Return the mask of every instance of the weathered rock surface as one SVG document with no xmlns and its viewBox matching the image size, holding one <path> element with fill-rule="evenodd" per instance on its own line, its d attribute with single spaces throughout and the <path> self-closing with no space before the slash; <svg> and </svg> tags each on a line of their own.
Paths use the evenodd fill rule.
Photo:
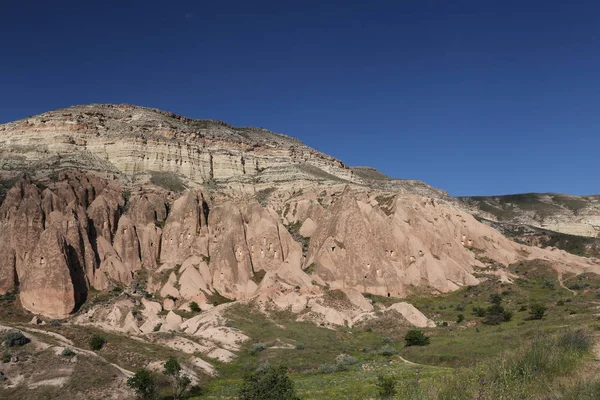
<svg viewBox="0 0 600 400">
<path fill-rule="evenodd" d="M 307 147 L 296 140 L 261 129 L 237 128 L 214 121 L 198 121 L 143 107 L 94 105 L 68 108 L 0 126 L 0 178 L 16 179 L 0 206 L 0 294 L 19 287 L 23 307 L 42 316 L 63 318 L 85 303 L 89 289 L 105 290 L 129 286 L 156 294 L 165 310 L 184 310 L 194 301 L 204 312 L 211 312 L 216 302 L 251 299 L 308 315 L 328 324 L 350 324 L 373 311 L 361 293 L 401 297 L 418 287 L 438 294 L 478 283 L 474 269 L 486 269 L 486 259 L 505 267 L 520 260 L 538 258 L 550 261 L 557 270 L 572 272 L 600 272 L 598 260 L 513 243 L 488 225 L 481 224 L 445 193 L 418 182 L 392 180 L 365 168 L 349 169 L 339 161 Z M 162 322 L 165 330 L 190 329 L 189 321 L 179 322 L 172 312 L 167 320 L 152 311 L 140 325 L 131 311 L 121 307 L 112 311 L 112 319 L 129 332 L 149 332 Z M 510 283 L 508 268 L 493 272 Z M 201 331 L 209 336 L 223 333 L 221 327 Z M 24 170 L 33 172 L 16 180 Z"/>
<path fill-rule="evenodd" d="M 549 193 L 529 193 L 523 194 L 501 196 L 465 197 L 459 199 L 476 215 L 495 221 L 519 225 L 526 225 L 566 234 L 591 237 L 600 237 L 600 196 L 577 196 Z"/>
<path fill-rule="evenodd" d="M 54 318 L 63 318 L 67 316 L 75 309 L 78 300 L 81 301 L 82 287 L 76 287 L 70 273 L 82 275 L 83 271 L 71 270 L 67 253 L 67 244 L 64 237 L 57 228 L 51 227 L 42 233 L 37 244 L 26 258 L 23 273 L 19 275 L 20 285 L 20 299 L 23 307 L 34 313 Z"/>
</svg>

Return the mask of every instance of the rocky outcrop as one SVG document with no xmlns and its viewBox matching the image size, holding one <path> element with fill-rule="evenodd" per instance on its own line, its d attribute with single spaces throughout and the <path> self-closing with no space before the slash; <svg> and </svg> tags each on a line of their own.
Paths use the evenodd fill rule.
<svg viewBox="0 0 600 400">
<path fill-rule="evenodd" d="M 59 176 L 64 181 L 52 181 L 43 192 L 27 177 L 20 180 L 9 192 L 0 209 L 1 240 L 0 245 L 0 293 L 12 290 L 19 284 L 22 305 L 31 311 L 54 317 L 64 317 L 86 301 L 89 286 L 106 289 L 106 277 L 98 271 L 99 255 L 95 232 L 91 225 L 86 205 L 97 200 L 96 192 L 105 193 L 110 183 L 79 173 L 64 173 Z"/>
<path fill-rule="evenodd" d="M 244 221 L 240 210 L 230 203 L 212 208 L 209 219 L 209 224 L 211 228 L 210 253 L 210 266 L 214 288 L 227 297 L 238 298 L 246 298 L 246 286 L 253 274 L 250 254 L 246 245 L 245 238 Z"/>
<path fill-rule="evenodd" d="M 480 282 L 475 276 L 494 262 L 494 274 L 510 283 L 509 264 L 525 259 L 539 258 L 550 262 L 558 270 L 569 272 L 600 272 L 598 261 L 514 243 L 489 226 L 480 223 L 457 202 L 444 193 L 419 182 L 391 180 L 365 168 L 353 170 L 291 138 L 254 128 L 237 128 L 215 121 L 198 121 L 143 107 L 93 105 L 66 109 L 0 126 L 0 179 L 6 176 L 17 181 L 0 205 L 0 293 L 19 288 L 23 307 L 42 315 L 64 318 L 85 302 L 89 289 L 105 290 L 126 286 L 150 292 L 159 297 L 165 310 L 174 311 L 167 321 L 157 316 L 138 326 L 123 306 L 111 311 L 111 318 L 131 331 L 149 332 L 161 321 L 167 330 L 181 324 L 174 315 L 194 302 L 205 312 L 224 297 L 239 300 L 252 299 L 300 314 L 328 324 L 352 324 L 373 311 L 363 292 L 398 298 L 419 287 L 438 294 Z M 580 206 L 569 199 L 552 199 L 568 207 Z M 33 173 L 18 180 L 16 174 L 27 169 Z"/>
<path fill-rule="evenodd" d="M 203 191 L 189 190 L 179 196 L 139 191 L 131 198 L 115 183 L 78 176 L 77 182 L 96 182 L 98 189 L 78 190 L 72 180 L 51 183 L 43 192 L 31 180 L 23 179 L 9 192 L 0 210 L 2 229 L 0 276 L 0 288 L 5 292 L 21 284 L 24 307 L 43 315 L 66 316 L 85 301 L 89 287 L 104 291 L 112 285 L 131 285 L 140 270 L 151 276 L 148 289 L 164 298 L 165 309 L 174 310 L 193 301 L 208 310 L 211 296 L 219 295 L 238 300 L 256 297 L 299 312 L 307 308 L 330 323 L 351 323 L 365 308 L 356 296 L 349 295 L 354 301 L 343 316 L 316 299 L 323 294 L 315 283 L 350 293 L 368 293 L 397 297 L 405 296 L 412 287 L 427 287 L 440 293 L 478 283 L 473 268 L 486 268 L 481 256 L 506 266 L 526 257 L 550 260 L 558 268 L 574 272 L 596 271 L 600 267 L 591 260 L 536 248 L 524 248 L 447 202 L 410 194 L 380 194 L 349 186 L 328 193 L 327 208 L 319 204 L 319 197 L 313 192 L 290 197 L 297 220 L 286 228 L 275 210 L 244 199 L 225 199 L 211 205 Z M 56 300 L 44 302 L 45 296 L 54 296 L 52 289 L 63 294 Z M 39 305 L 45 303 L 59 311 L 51 311 Z M 51 290 L 42 282 L 54 282 Z M 510 280 L 507 272 L 501 279 Z M 49 250 L 54 256 L 43 255 Z"/>
<path fill-rule="evenodd" d="M 522 246 L 508 240 L 497 231 L 476 221 L 472 216 L 443 201 L 412 195 L 390 195 L 380 198 L 381 204 L 366 194 L 346 188 L 330 209 L 328 215 L 311 236 L 309 256 L 304 267 L 314 265 L 317 274 L 334 288 L 355 288 L 365 292 L 386 296 L 401 297 L 406 295 L 409 287 L 427 286 L 442 292 L 454 290 L 462 286 L 477 284 L 478 280 L 473 276 L 473 266 L 484 267 L 476 253 L 480 253 L 506 266 L 524 257 Z M 598 269 L 598 265 L 587 259 L 535 249 L 526 249 L 527 257 L 552 259 L 561 268 L 570 268 L 576 265 L 578 270 Z"/>
<path fill-rule="evenodd" d="M 118 227 L 113 242 L 113 247 L 115 251 L 128 271 L 132 273 L 141 268 L 140 251 L 138 236 L 135 226 L 131 220 L 126 216 L 122 216 L 119 220 Z"/>
<path fill-rule="evenodd" d="M 186 259 L 191 256 L 208 256 L 208 227 L 207 222 L 210 210 L 201 192 L 192 191 L 188 191 L 173 202 L 169 215 L 166 220 L 162 235 L 162 239 L 160 260 L 164 263 L 181 264 Z"/>
<path fill-rule="evenodd" d="M 514 225 L 525 225 L 571 235 L 600 238 L 600 196 L 578 196 L 550 193 L 528 193 L 522 194 L 500 196 L 464 197 L 460 198 L 464 206 L 471 212 L 478 216 L 492 221 Z"/>
<path fill-rule="evenodd" d="M 291 179 L 303 177 L 313 180 L 323 179 L 317 175 L 349 180 L 358 179 L 352 170 L 339 161 L 304 145 L 298 140 L 257 128 L 237 128 L 219 121 L 195 120 L 158 110 L 126 105 L 88 105 L 59 110 L 0 126 L 0 161 L 6 169 L 18 172 L 25 170 L 49 171 L 58 164 L 81 170 L 127 174 L 131 176 L 143 174 L 169 190 L 178 190 L 180 180 L 195 185 L 215 180 L 232 179 L 244 181 L 253 176 L 274 173 L 273 177 L 285 174 Z M 74 194 L 81 200 L 85 195 L 85 189 Z M 311 169 L 297 167 L 300 163 L 308 165 Z M 26 152 L 26 158 L 20 156 Z"/>
<path fill-rule="evenodd" d="M 43 232 L 38 242 L 26 259 L 23 271 L 19 276 L 20 286 L 19 294 L 22 305 L 31 312 L 53 318 L 63 318 L 69 315 L 82 300 L 84 292 L 83 288 L 75 286 L 74 281 L 79 282 L 82 271 L 72 268 L 69 264 L 68 250 L 66 240 L 56 227 L 52 226 Z"/>
</svg>

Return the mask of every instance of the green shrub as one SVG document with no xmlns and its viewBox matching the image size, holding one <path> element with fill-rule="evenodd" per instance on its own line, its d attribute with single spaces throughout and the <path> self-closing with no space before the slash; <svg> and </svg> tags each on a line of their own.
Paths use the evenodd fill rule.
<svg viewBox="0 0 600 400">
<path fill-rule="evenodd" d="M 260 342 L 253 344 L 249 349 L 249 354 L 254 355 L 258 354 L 258 353 L 263 351 L 267 349 L 267 345 L 266 344 L 262 342 Z"/>
<path fill-rule="evenodd" d="M 321 374 L 328 374 L 336 372 L 340 372 L 347 371 L 351 365 L 355 365 L 357 361 L 355 357 L 345 354 L 337 356 L 334 364 L 323 364 L 319 365 L 317 372 Z"/>
<path fill-rule="evenodd" d="M 273 367 L 268 364 L 264 364 L 253 372 L 248 374 L 244 378 L 243 383 L 239 390 L 238 395 L 239 400 L 300 400 L 296 393 L 293 381 L 287 376 L 287 367 L 283 366 Z"/>
<path fill-rule="evenodd" d="M 457 321 L 456 319 L 457 324 L 459 324 L 464 321 L 464 316 L 463 314 L 459 314 L 457 317 Z"/>
<path fill-rule="evenodd" d="M 483 322 L 484 324 L 491 325 L 497 325 L 503 322 L 509 322 L 512 318 L 512 312 L 505 310 L 501 304 L 502 300 L 501 296 L 495 293 L 491 295 L 491 299 L 492 305 L 487 308 Z"/>
<path fill-rule="evenodd" d="M 22 332 L 18 331 L 11 331 L 6 334 L 4 339 L 4 343 L 6 347 L 17 347 L 25 345 L 31 342 L 31 340 L 25 336 Z"/>
<path fill-rule="evenodd" d="M 297 343 L 299 344 L 296 344 L 295 348 L 297 349 L 295 350 L 303 350 L 305 349 L 305 345 L 301 343 Z"/>
<path fill-rule="evenodd" d="M 329 374 L 333 373 L 337 371 L 337 366 L 334 364 L 322 364 L 320 365 L 319 366 L 317 372 L 321 374 Z"/>
<path fill-rule="evenodd" d="M 189 307 L 192 312 L 200 312 L 201 310 L 199 306 L 196 302 L 193 301 L 189 303 Z"/>
<path fill-rule="evenodd" d="M 153 375 L 150 371 L 144 368 L 141 368 L 136 371 L 135 375 L 127 379 L 127 386 L 133 390 L 136 394 L 139 400 L 152 400 L 156 399 L 158 394 L 157 389 L 156 383 Z"/>
<path fill-rule="evenodd" d="M 378 354 L 384 356 L 391 356 L 397 354 L 398 351 L 392 346 L 388 344 L 387 344 L 383 346 L 378 350 Z"/>
<path fill-rule="evenodd" d="M 91 349 L 95 351 L 101 350 L 102 348 L 106 343 L 106 342 L 105 338 L 99 335 L 93 335 L 90 339 L 88 344 Z"/>
<path fill-rule="evenodd" d="M 264 207 L 266 207 L 268 200 L 270 196 L 276 189 L 275 187 L 270 187 L 256 192 L 256 199 L 259 204 Z"/>
<path fill-rule="evenodd" d="M 2 359 L 2 363 L 9 363 L 11 360 L 11 354 L 7 352 L 3 354 Z"/>
<path fill-rule="evenodd" d="M 396 387 L 396 383 L 393 377 L 379 375 L 377 378 L 377 384 L 376 382 L 377 390 L 377 395 L 379 399 L 390 399 L 394 397 L 397 393 Z"/>
<path fill-rule="evenodd" d="M 346 371 L 348 370 L 350 366 L 356 364 L 357 361 L 355 357 L 345 354 L 343 354 L 336 357 L 336 362 L 335 366 L 337 372 Z"/>
<path fill-rule="evenodd" d="M 76 354 L 73 350 L 69 348 L 65 348 L 61 353 L 62 356 L 69 357 L 74 356 Z"/>
<path fill-rule="evenodd" d="M 483 307 L 475 306 L 477 307 L 473 307 L 473 314 L 477 316 L 478 317 L 484 317 L 486 314 L 486 309 Z"/>
<path fill-rule="evenodd" d="M 497 293 L 494 293 L 490 295 L 490 302 L 495 305 L 500 305 L 502 301 L 502 297 L 501 295 Z"/>
<path fill-rule="evenodd" d="M 157 323 L 153 329 L 153 332 L 159 332 L 162 326 L 162 323 Z"/>
<path fill-rule="evenodd" d="M 527 318 L 530 320 L 542 320 L 547 309 L 547 307 L 543 305 L 539 304 L 533 304 L 528 308 L 530 309 L 529 314 L 530 312 L 530 316 Z"/>
<path fill-rule="evenodd" d="M 163 373 L 168 377 L 171 381 L 173 396 L 173 400 L 178 400 L 182 399 L 185 391 L 191 382 L 191 379 L 187 376 L 182 374 L 182 369 L 180 364 L 176 357 L 170 357 L 164 365 Z"/>
<path fill-rule="evenodd" d="M 409 330 L 405 336 L 405 340 L 406 346 L 424 346 L 430 344 L 430 338 L 425 335 L 422 331 L 416 330 Z"/>
<path fill-rule="evenodd" d="M 557 345 L 564 349 L 571 350 L 576 352 L 581 353 L 589 352 L 592 348 L 594 343 L 593 339 L 585 330 L 581 329 L 571 330 L 564 332 L 558 336 L 557 341 Z"/>
</svg>

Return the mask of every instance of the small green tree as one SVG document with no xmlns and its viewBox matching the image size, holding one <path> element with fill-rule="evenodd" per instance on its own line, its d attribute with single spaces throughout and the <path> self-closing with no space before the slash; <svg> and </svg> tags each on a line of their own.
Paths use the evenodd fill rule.
<svg viewBox="0 0 600 400">
<path fill-rule="evenodd" d="M 133 377 L 128 378 L 127 382 L 127 386 L 134 390 L 139 400 L 153 400 L 157 398 L 157 390 L 156 383 L 154 377 L 150 371 L 144 368 L 140 368 L 142 369 L 138 369 Z"/>
<path fill-rule="evenodd" d="M 484 317 L 486 313 L 486 309 L 484 307 L 476 306 L 474 307 L 473 308 L 473 314 L 477 316 L 478 317 Z"/>
<path fill-rule="evenodd" d="M 379 399 L 390 399 L 394 397 L 397 393 L 395 380 L 392 377 L 379 375 L 377 379 L 378 379 L 376 384 L 377 388 L 378 396 Z"/>
<path fill-rule="evenodd" d="M 533 304 L 528 308 L 530 309 L 529 314 L 530 312 L 530 316 L 527 318 L 530 320 L 542 320 L 547 309 L 547 307 L 543 305 L 539 304 Z"/>
<path fill-rule="evenodd" d="M 170 378 L 173 392 L 173 399 L 178 400 L 182 399 L 185 391 L 191 382 L 190 378 L 187 376 L 182 374 L 181 366 L 176 357 L 170 357 L 164 365 L 163 373 Z"/>
<path fill-rule="evenodd" d="M 101 350 L 105 343 L 106 345 L 106 340 L 104 337 L 97 335 L 93 335 L 90 339 L 88 344 L 92 350 L 96 351 Z"/>
<path fill-rule="evenodd" d="M 21 332 L 19 331 L 11 331 L 6 334 L 6 335 L 4 339 L 4 343 L 6 347 L 17 347 L 22 346 L 32 341 Z"/>
<path fill-rule="evenodd" d="M 484 324 L 489 325 L 497 325 L 503 322 L 509 322 L 512 318 L 512 312 L 505 309 L 502 305 L 502 296 L 496 293 L 495 293 L 490 296 L 491 306 L 489 306 L 485 312 L 485 318 L 483 321 Z"/>
<path fill-rule="evenodd" d="M 464 321 L 464 316 L 463 314 L 459 314 L 457 317 L 457 321 L 456 319 L 457 324 L 459 324 Z"/>
<path fill-rule="evenodd" d="M 61 353 L 62 356 L 69 357 L 74 356 L 76 354 L 72 349 L 68 348 L 64 348 L 62 352 Z"/>
<path fill-rule="evenodd" d="M 238 393 L 239 400 L 300 400 L 296 393 L 294 382 L 287 376 L 287 366 L 272 367 L 267 363 L 262 365 L 253 372 L 246 375 Z"/>
<path fill-rule="evenodd" d="M 502 303 L 502 299 L 501 295 L 497 293 L 494 293 L 490 295 L 490 302 L 495 305 L 499 305 Z"/>
<path fill-rule="evenodd" d="M 193 301 L 189 303 L 189 307 L 192 312 L 199 312 L 201 311 L 199 305 L 195 302 Z"/>
<path fill-rule="evenodd" d="M 425 335 L 422 331 L 416 330 L 409 330 L 406 335 L 405 338 L 406 346 L 424 346 L 429 344 L 430 342 L 430 338 Z"/>
</svg>

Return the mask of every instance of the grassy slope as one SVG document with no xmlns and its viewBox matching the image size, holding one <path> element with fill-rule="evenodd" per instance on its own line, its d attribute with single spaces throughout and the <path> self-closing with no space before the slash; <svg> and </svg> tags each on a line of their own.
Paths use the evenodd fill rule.
<svg viewBox="0 0 600 400">
<path fill-rule="evenodd" d="M 254 340 L 246 346 L 250 348 L 259 341 L 270 347 L 253 355 L 248 351 L 243 351 L 234 363 L 219 365 L 220 378 L 211 382 L 206 389 L 206 398 L 234 398 L 245 368 L 251 368 L 265 361 L 275 364 L 286 363 L 303 399 L 364 399 L 375 395 L 375 383 L 377 375 L 383 371 L 387 374 L 392 374 L 402 379 L 413 379 L 417 376 L 430 377 L 447 373 L 446 368 L 428 367 L 420 367 L 408 365 L 394 356 L 388 357 L 378 355 L 377 351 L 389 341 L 387 335 L 369 330 L 342 328 L 334 331 L 305 322 L 296 322 L 290 313 L 273 313 L 273 319 L 269 319 L 247 306 L 238 305 L 232 309 L 228 316 L 232 324 L 247 333 Z M 349 371 L 327 374 L 318 374 L 319 365 L 335 363 L 335 358 L 341 354 L 349 354 L 357 359 L 357 363 L 349 367 Z M 399 351 L 402 347 L 402 343 L 390 343 Z M 302 349 L 295 348 L 301 344 Z"/>
<path fill-rule="evenodd" d="M 437 297 L 415 295 L 407 299 L 440 325 L 445 321 L 449 325 L 424 330 L 431 338 L 431 345 L 424 347 L 403 347 L 403 338 L 407 328 L 385 326 L 380 329 L 342 328 L 334 331 L 308 324 L 296 322 L 287 314 L 281 313 L 270 320 L 242 307 L 238 308 L 229 316 L 233 324 L 245 331 L 255 340 L 271 345 L 304 343 L 305 350 L 287 349 L 267 349 L 254 356 L 245 351 L 235 363 L 220 366 L 221 377 L 208 384 L 205 398 L 233 398 L 245 369 L 267 360 L 272 364 L 285 363 L 290 367 L 290 373 L 303 399 L 354 399 L 373 398 L 376 393 L 375 383 L 377 374 L 392 375 L 405 382 L 418 380 L 426 384 L 437 382 L 442 377 L 451 377 L 456 369 L 450 367 L 472 366 L 492 359 L 546 333 L 559 331 L 567 326 L 600 328 L 595 308 L 600 304 L 595 292 L 600 291 L 600 281 L 597 276 L 565 277 L 565 286 L 578 282 L 583 289 L 578 290 L 576 295 L 561 287 L 556 274 L 543 263 L 534 262 L 510 267 L 522 277 L 511 285 L 492 281 Z M 502 293 L 504 307 L 514 313 L 512 321 L 495 326 L 482 325 L 482 319 L 472 314 L 473 307 L 490 305 L 489 298 L 492 293 Z M 342 352 L 357 357 L 358 363 L 348 371 L 330 374 L 315 373 L 320 364 L 333 362 L 336 356 Z M 540 303 L 550 307 L 542 321 L 528 321 L 529 313 L 520 309 L 534 303 Z M 377 350 L 389 340 L 405 359 L 423 365 L 417 366 L 404 363 L 397 356 L 385 357 L 377 354 Z M 377 302 L 388 303 L 401 300 L 372 297 Z M 455 322 L 458 314 L 464 314 L 465 320 L 459 324 Z"/>
<path fill-rule="evenodd" d="M 594 275 L 564 276 L 564 285 L 575 291 L 576 295 L 561 286 L 556 273 L 539 261 L 510 267 L 519 277 L 513 285 L 490 281 L 441 296 L 414 295 L 406 299 L 439 324 L 447 322 L 448 326 L 424 329 L 431 338 L 431 345 L 424 347 L 404 347 L 403 338 L 408 328 L 397 325 L 383 323 L 363 327 L 328 329 L 309 323 L 295 321 L 295 316 L 286 312 L 273 313 L 269 319 L 246 305 L 233 306 L 228 315 L 229 323 L 243 330 L 252 338 L 235 362 L 228 364 L 215 363 L 220 373 L 220 378 L 204 381 L 205 393 L 201 398 L 225 399 L 234 397 L 245 371 L 265 361 L 275 364 L 286 363 L 302 399 L 361 399 L 374 397 L 376 393 L 375 381 L 378 374 L 393 375 L 401 382 L 421 381 L 425 387 L 455 376 L 457 366 L 471 366 L 489 360 L 530 341 L 543 333 L 561 330 L 566 326 L 599 329 L 600 323 L 596 315 L 600 300 L 596 297 L 600 289 L 600 277 Z M 123 335 L 103 333 L 93 328 L 63 325 L 59 327 L 44 326 L 44 329 L 53 330 L 73 340 L 77 346 L 87 348 L 87 341 L 92 334 L 100 333 L 108 339 L 108 343 L 99 353 L 109 361 L 133 370 L 155 359 L 164 359 L 178 353 L 161 346 L 141 343 Z M 501 293 L 504 306 L 515 314 L 510 322 L 495 326 L 481 325 L 482 318 L 473 315 L 473 307 L 488 307 L 491 293 Z M 317 373 L 321 364 L 333 364 L 339 354 L 349 354 L 358 360 L 347 371 L 325 374 Z M 0 309 L 0 319 L 15 323 L 28 321 L 31 317 L 15 306 L 5 306 L 14 300 L 4 300 Z M 542 321 L 528 321 L 529 312 L 520 309 L 533 303 L 540 303 L 550 307 Z M 403 362 L 398 355 L 384 356 L 377 352 L 385 345 L 393 346 L 405 359 L 421 365 L 413 365 Z M 402 300 L 368 296 L 375 302 L 385 305 Z M 253 354 L 249 351 L 258 342 L 264 343 L 267 349 Z M 459 314 L 464 314 L 465 320 L 459 324 L 455 322 Z"/>
</svg>

